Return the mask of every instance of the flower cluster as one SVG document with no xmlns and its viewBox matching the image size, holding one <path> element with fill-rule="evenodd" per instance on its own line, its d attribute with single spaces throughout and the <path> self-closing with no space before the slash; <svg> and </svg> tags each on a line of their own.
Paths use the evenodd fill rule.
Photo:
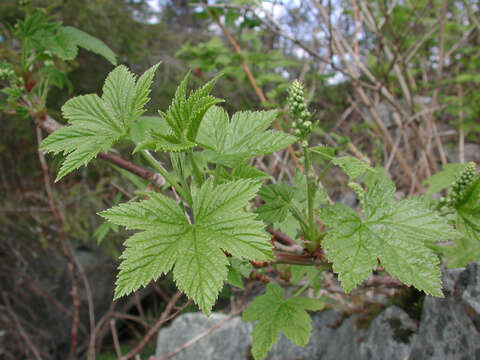
<svg viewBox="0 0 480 360">
<path fill-rule="evenodd" d="M 473 162 L 469 162 L 463 170 L 457 177 L 453 184 L 451 185 L 449 194 L 448 195 L 447 202 L 454 205 L 462 201 L 467 193 L 468 187 L 476 177 L 476 164 Z"/>
<path fill-rule="evenodd" d="M 291 114 L 293 119 L 292 126 L 294 129 L 294 133 L 299 139 L 303 140 L 307 140 L 313 128 L 313 124 L 310 120 L 311 118 L 311 114 L 308 110 L 305 101 L 303 85 L 296 79 L 291 85 L 289 89 L 289 95 L 287 101 L 289 108 Z"/>
</svg>

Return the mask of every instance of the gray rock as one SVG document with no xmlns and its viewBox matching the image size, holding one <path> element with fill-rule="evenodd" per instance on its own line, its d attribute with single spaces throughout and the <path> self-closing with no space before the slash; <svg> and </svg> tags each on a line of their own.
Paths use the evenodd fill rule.
<svg viewBox="0 0 480 360">
<path fill-rule="evenodd" d="M 358 345 L 366 330 L 357 330 L 354 324 L 355 316 L 347 319 L 336 329 L 334 325 L 340 322 L 342 316 L 340 312 L 335 310 L 329 310 L 312 315 L 312 335 L 308 344 L 304 347 L 297 346 L 281 335 L 278 342 L 271 350 L 268 355 L 267 360 L 289 360 L 312 359 L 332 360 L 343 359 L 355 359 L 355 355 L 358 354 Z M 254 327 L 253 323 L 245 323 L 238 317 L 234 317 L 218 329 L 172 357 L 172 360 L 211 360 L 221 359 L 246 360 L 251 346 L 252 339 L 250 334 Z M 162 329 L 158 335 L 156 356 L 162 356 L 174 350 L 203 333 L 219 322 L 225 320 L 228 316 L 218 313 L 214 313 L 208 318 L 199 313 L 190 313 L 178 317 L 169 328 Z"/>
<path fill-rule="evenodd" d="M 394 114 L 398 113 L 401 119 L 401 116 L 396 108 L 387 102 L 381 102 L 376 106 L 376 110 L 378 115 L 380 119 L 387 128 L 394 126 L 395 124 Z M 419 113 L 425 109 L 431 107 L 432 103 L 432 99 L 430 97 L 418 96 L 413 99 L 415 106 L 415 113 Z M 367 122 L 374 122 L 371 116 L 370 112 L 366 107 L 362 107 L 362 111 Z M 406 113 L 411 114 L 410 105 L 405 102 L 403 99 L 398 102 L 403 109 Z"/>
<path fill-rule="evenodd" d="M 219 360 L 229 359 L 236 360 L 246 360 L 251 344 L 251 332 L 253 328 L 253 323 L 244 323 L 240 317 L 234 317 L 218 328 L 214 331 L 177 354 L 170 358 L 173 360 L 188 360 L 192 359 L 200 360 L 204 359 Z M 220 322 L 228 318 L 227 315 L 220 313 L 213 313 L 208 318 L 201 313 L 187 313 L 175 319 L 170 327 L 161 330 L 158 336 L 156 352 L 156 356 L 162 356 L 174 350 L 207 331 Z"/>
<path fill-rule="evenodd" d="M 450 270 L 444 276 L 444 288 L 445 298 L 436 298 L 428 296 L 425 300 L 419 331 L 411 351 L 409 360 L 430 359 L 434 360 L 473 359 L 480 359 L 480 270 L 480 263 L 472 263 L 465 268 Z"/>
<path fill-rule="evenodd" d="M 364 341 L 360 346 L 360 357 L 365 360 L 381 360 L 385 359 L 394 360 L 401 360 L 407 358 L 410 352 L 411 345 L 415 340 L 416 336 L 417 326 L 415 322 L 401 309 L 395 306 L 388 308 L 376 317 L 369 328 Z"/>
<path fill-rule="evenodd" d="M 356 322 L 359 317 L 358 315 L 354 315 L 344 320 L 341 325 L 337 328 L 327 344 L 326 353 L 318 358 L 320 360 L 359 359 L 359 346 L 367 330 L 356 328 Z M 312 336 L 311 342 L 317 342 L 318 338 L 313 338 Z"/>
</svg>

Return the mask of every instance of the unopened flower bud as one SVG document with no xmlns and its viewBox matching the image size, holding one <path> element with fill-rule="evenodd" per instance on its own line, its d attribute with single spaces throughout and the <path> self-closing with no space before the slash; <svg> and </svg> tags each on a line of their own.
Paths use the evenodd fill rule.
<svg viewBox="0 0 480 360">
<path fill-rule="evenodd" d="M 301 125 L 306 129 L 308 129 L 312 127 L 312 122 L 310 121 L 306 121 Z"/>
</svg>

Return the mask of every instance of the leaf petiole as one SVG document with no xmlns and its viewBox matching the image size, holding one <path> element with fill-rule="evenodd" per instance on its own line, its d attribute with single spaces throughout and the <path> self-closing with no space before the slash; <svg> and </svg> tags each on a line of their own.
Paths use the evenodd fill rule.
<svg viewBox="0 0 480 360">
<path fill-rule="evenodd" d="M 141 152 L 143 157 L 160 173 L 171 186 L 175 189 L 178 194 L 190 204 L 192 200 L 191 201 L 191 196 L 187 196 L 183 188 L 178 185 L 176 181 L 172 178 L 168 172 L 153 156 L 148 150 L 142 150 Z"/>
</svg>

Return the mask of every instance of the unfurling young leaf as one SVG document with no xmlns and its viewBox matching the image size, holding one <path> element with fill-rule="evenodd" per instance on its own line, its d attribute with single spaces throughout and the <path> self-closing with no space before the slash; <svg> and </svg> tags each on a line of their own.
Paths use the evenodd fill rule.
<svg viewBox="0 0 480 360">
<path fill-rule="evenodd" d="M 151 132 L 153 139 L 146 141 L 146 146 L 152 147 L 156 150 L 167 151 L 183 151 L 192 148 L 196 145 L 196 139 L 199 128 L 207 110 L 215 104 L 224 101 L 209 95 L 209 94 L 219 76 L 216 77 L 200 88 L 191 92 L 187 98 L 187 85 L 190 73 L 188 73 L 177 89 L 173 100 L 166 113 L 159 111 L 160 115 L 166 123 L 167 127 L 159 131 L 156 130 Z"/>
<path fill-rule="evenodd" d="M 178 288 L 192 298 L 204 313 L 209 315 L 228 273 L 228 260 L 223 250 L 240 259 L 264 261 L 273 259 L 273 255 L 268 235 L 263 229 L 263 224 L 255 219 L 255 215 L 244 210 L 248 202 L 256 194 L 260 183 L 248 180 L 234 181 L 215 186 L 212 179 L 208 179 L 194 196 L 193 203 L 193 218 L 189 219 L 180 205 L 171 199 L 157 193 L 149 193 L 149 200 L 124 204 L 99 213 L 111 222 L 131 229 L 144 230 L 129 238 L 125 243 L 126 249 L 121 256 L 122 260 L 116 285 L 115 298 L 128 294 L 173 269 L 173 275 Z"/>
<path fill-rule="evenodd" d="M 145 111 L 144 106 L 147 101 L 154 74 L 160 64 L 156 64 L 144 73 L 136 83 L 135 76 L 123 65 L 117 67 L 108 75 L 103 88 L 103 94 L 101 98 L 95 94 L 91 94 L 75 97 L 68 101 L 62 108 L 63 114 L 70 124 L 57 130 L 44 140 L 41 145 L 41 150 L 48 152 L 62 152 L 67 155 L 57 176 L 56 182 L 72 171 L 87 163 L 97 156 L 100 151 L 108 151 L 113 144 L 129 133 L 132 123 Z"/>
<path fill-rule="evenodd" d="M 252 354 L 256 360 L 264 359 L 273 345 L 277 342 L 281 331 L 292 343 L 302 346 L 307 344 L 310 337 L 312 328 L 311 323 L 311 319 L 306 310 L 313 311 L 318 311 L 324 308 L 324 304 L 321 300 L 302 297 L 294 297 L 283 300 L 285 292 L 278 284 L 268 283 L 265 294 L 254 299 L 250 306 L 243 313 L 242 319 L 247 322 L 258 321 L 256 326 L 252 333 L 253 338 L 252 349 Z"/>
<path fill-rule="evenodd" d="M 427 245 L 439 241 L 444 241 L 457 237 L 454 229 L 419 200 L 405 200 L 398 202 L 392 201 L 396 186 L 379 170 L 377 174 L 372 176 L 366 181 L 368 189 L 364 197 L 364 218 L 360 217 L 352 208 L 340 203 L 321 209 L 319 213 L 319 219 L 331 228 L 322 242 L 328 251 L 328 258 L 333 264 L 333 269 L 338 274 L 343 288 L 349 292 L 369 276 L 376 267 L 379 259 L 386 271 L 408 285 L 413 285 L 417 288 L 435 296 L 443 296 L 441 289 L 439 259 Z"/>
</svg>

